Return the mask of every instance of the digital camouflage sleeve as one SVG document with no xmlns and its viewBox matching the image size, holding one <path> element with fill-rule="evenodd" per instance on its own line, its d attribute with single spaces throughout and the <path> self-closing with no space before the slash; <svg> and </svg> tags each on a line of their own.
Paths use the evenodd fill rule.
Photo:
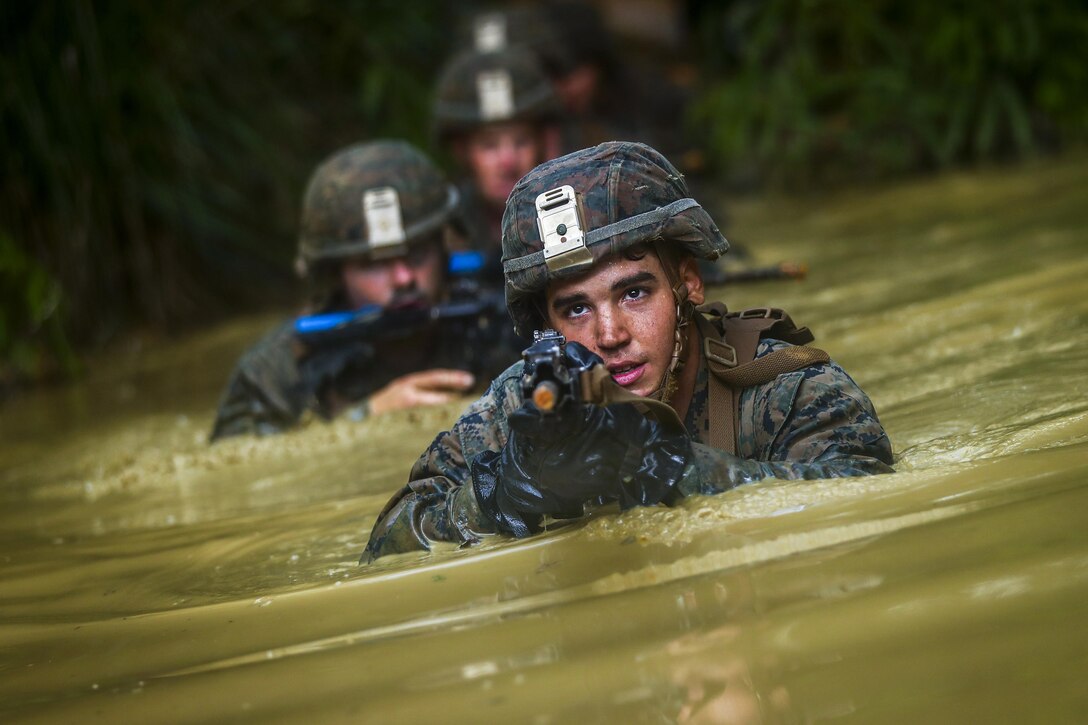
<svg viewBox="0 0 1088 725">
<path fill-rule="evenodd" d="M 890 443 L 867 396 L 840 366 L 833 362 L 778 376 L 774 381 L 747 389 L 741 394 L 736 456 L 706 445 L 709 435 L 707 370 L 701 367 L 684 425 L 693 437 L 694 454 L 678 486 L 683 495 L 714 494 L 763 478 L 810 479 L 855 476 L 891 472 L 893 459 Z M 433 541 L 472 543 L 495 530 L 476 502 L 467 462 L 486 450 L 500 450 L 508 438 L 508 416 L 523 404 L 520 387 L 521 362 L 499 375 L 486 393 L 463 414 L 451 430 L 441 433 L 413 466 L 408 484 L 395 495 L 378 517 L 362 560 L 367 561 L 389 553 L 427 549 Z M 761 341 L 756 357 L 787 345 L 775 340 Z"/>
</svg>

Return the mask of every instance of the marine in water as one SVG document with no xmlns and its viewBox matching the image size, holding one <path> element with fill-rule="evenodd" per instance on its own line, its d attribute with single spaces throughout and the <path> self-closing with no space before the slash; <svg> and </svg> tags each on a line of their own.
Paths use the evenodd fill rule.
<svg viewBox="0 0 1088 725">
<path fill-rule="evenodd" d="M 806 346 L 813 336 L 781 311 L 767 308 L 730 313 L 720 304 L 707 305 L 698 259 L 716 259 L 729 247 L 708 213 L 691 197 L 681 174 L 658 151 L 639 143 L 609 142 L 544 163 L 516 184 L 502 218 L 506 303 L 520 333 L 550 327 L 565 338 L 561 362 L 573 370 L 595 370 L 603 399 L 589 404 L 568 396 L 552 413 L 528 399 L 526 383 L 537 371 L 531 360 L 518 363 L 501 374 L 450 430 L 441 433 L 413 466 L 408 484 L 395 494 L 375 522 L 363 560 L 428 547 L 435 541 L 471 544 L 488 535 L 530 536 L 553 520 L 583 516 L 586 505 L 616 503 L 621 507 L 675 503 L 686 495 L 718 493 L 762 478 L 809 479 L 891 473 L 892 447 L 869 398 L 845 371 L 820 350 Z M 657 414 L 663 402 L 672 408 L 672 416 Z"/>
<path fill-rule="evenodd" d="M 490 50 L 468 50 L 452 57 L 438 79 L 433 113 L 434 133 L 437 143 L 458 162 L 463 177 L 458 183 L 462 198 L 462 212 L 471 246 L 487 255 L 494 279 L 501 284 L 500 252 L 501 220 L 507 198 L 515 183 L 536 166 L 561 152 L 559 127 L 560 107 L 548 79 L 531 52 L 520 45 Z"/>
<path fill-rule="evenodd" d="M 477 376 L 486 381 L 515 360 L 521 345 L 514 337 L 503 307 L 485 302 L 502 296 L 497 289 L 490 293 L 464 278 L 452 278 L 459 271 L 447 251 L 459 233 L 455 227 L 458 193 L 424 154 L 405 142 L 386 140 L 354 145 L 335 153 L 316 168 L 304 194 L 297 266 L 311 288 L 311 301 L 302 317 L 283 322 L 242 356 L 228 381 L 211 434 L 212 441 L 232 435 L 277 433 L 297 424 L 311 413 L 327 420 L 346 411 L 358 418 L 412 407 L 442 403 L 471 390 Z"/>
</svg>

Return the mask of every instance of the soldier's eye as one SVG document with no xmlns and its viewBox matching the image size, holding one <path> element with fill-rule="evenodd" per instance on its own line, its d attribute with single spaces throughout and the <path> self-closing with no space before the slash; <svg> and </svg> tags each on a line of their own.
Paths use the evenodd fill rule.
<svg viewBox="0 0 1088 725">
<path fill-rule="evenodd" d="M 627 290 L 624 295 L 626 299 L 636 300 L 645 297 L 649 292 L 643 288 L 632 288 Z"/>
<path fill-rule="evenodd" d="M 575 304 L 568 307 L 567 312 L 567 317 L 577 317 L 585 314 L 588 310 L 587 306 L 583 304 Z"/>
</svg>

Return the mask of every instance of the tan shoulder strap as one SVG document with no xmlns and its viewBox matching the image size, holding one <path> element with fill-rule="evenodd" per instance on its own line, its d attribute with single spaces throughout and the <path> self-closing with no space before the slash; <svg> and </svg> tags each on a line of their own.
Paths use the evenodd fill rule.
<svg viewBox="0 0 1088 725">
<path fill-rule="evenodd" d="M 696 320 L 703 338 L 703 353 L 709 372 L 709 398 L 710 442 L 712 446 L 735 454 L 739 390 L 768 382 L 780 375 L 815 364 L 825 364 L 831 360 L 824 350 L 804 346 L 815 338 L 807 328 L 797 328 L 788 314 L 778 308 L 757 308 L 731 313 L 719 301 L 697 308 Z M 794 346 L 773 351 L 757 359 L 755 355 L 759 340 L 765 336 L 789 342 Z"/>
<path fill-rule="evenodd" d="M 798 370 L 811 365 L 828 363 L 830 359 L 827 353 L 821 349 L 804 346 L 794 346 L 773 351 L 759 358 L 715 374 L 716 378 L 726 384 L 736 388 L 746 388 L 772 381 L 780 375 Z"/>
<path fill-rule="evenodd" d="M 696 313 L 694 317 L 703 341 L 703 356 L 709 372 L 708 380 L 709 394 L 708 406 L 709 426 L 709 442 L 712 447 L 732 454 L 736 454 L 736 429 L 737 405 L 735 401 L 735 390 L 719 379 L 716 368 L 726 369 L 737 364 L 736 350 L 723 341 L 720 330 L 701 314 Z"/>
</svg>

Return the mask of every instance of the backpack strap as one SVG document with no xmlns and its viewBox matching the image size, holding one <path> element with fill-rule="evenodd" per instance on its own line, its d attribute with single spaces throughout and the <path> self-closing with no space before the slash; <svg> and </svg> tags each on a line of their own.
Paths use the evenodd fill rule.
<svg viewBox="0 0 1088 725">
<path fill-rule="evenodd" d="M 715 369 L 726 370 L 736 366 L 736 349 L 724 342 L 721 331 L 709 320 L 701 314 L 696 313 L 693 317 L 699 329 L 703 342 L 703 357 L 710 373 L 708 380 L 709 394 L 709 442 L 712 447 L 736 454 L 736 426 L 737 408 L 734 389 L 719 379 Z"/>
<path fill-rule="evenodd" d="M 827 364 L 831 359 L 825 351 L 805 345 L 815 339 L 808 327 L 798 328 L 783 310 L 776 308 L 756 308 L 730 313 L 722 303 L 714 302 L 697 308 L 698 314 L 694 316 L 703 339 L 703 354 L 709 373 L 709 400 L 710 442 L 713 447 L 736 454 L 736 434 L 738 423 L 740 390 L 774 380 L 779 375 L 795 371 L 814 364 Z M 776 350 L 757 359 L 755 355 L 759 341 L 764 337 L 770 337 L 791 343 L 791 347 Z"/>
</svg>

